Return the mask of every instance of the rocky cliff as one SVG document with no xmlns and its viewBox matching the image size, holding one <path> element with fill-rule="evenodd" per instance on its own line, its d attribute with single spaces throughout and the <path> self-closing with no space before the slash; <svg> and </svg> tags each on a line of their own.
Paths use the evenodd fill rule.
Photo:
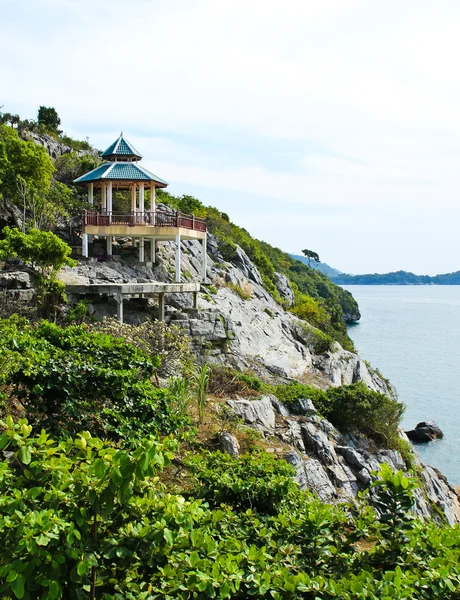
<svg viewBox="0 0 460 600">
<path fill-rule="evenodd" d="M 394 395 L 394 390 L 379 374 L 370 370 L 359 356 L 345 350 L 337 343 L 324 353 L 315 352 L 316 330 L 281 307 L 263 287 L 259 271 L 241 248 L 237 247 L 236 260 L 230 263 L 224 260 L 215 237 L 208 235 L 208 252 L 207 285 L 202 287 L 198 310 L 192 308 L 192 297 L 186 294 L 171 294 L 167 299 L 167 320 L 180 326 L 191 339 L 193 348 L 199 358 L 213 364 L 229 364 L 241 370 L 251 370 L 265 378 L 297 379 L 323 387 L 336 386 L 362 381 L 371 389 Z M 132 257 L 121 260 L 119 256 L 109 262 L 81 262 L 78 267 L 63 271 L 62 278 L 66 283 L 79 283 L 172 281 L 171 267 L 174 263 L 174 245 L 169 242 L 159 242 L 157 254 L 157 264 L 152 266 L 139 266 Z M 199 280 L 201 272 L 201 248 L 196 241 L 184 241 L 182 249 L 182 272 L 184 280 Z M 154 309 L 150 301 L 125 303 L 125 321 L 137 322 Z M 294 295 L 285 275 L 278 274 L 278 291 L 288 304 Z M 90 305 L 90 311 L 99 317 L 113 315 L 114 309 L 103 302 L 95 302 Z"/>
<path fill-rule="evenodd" d="M 229 399 L 226 404 L 247 425 L 258 431 L 267 443 L 269 451 L 278 453 L 295 467 L 296 479 L 301 488 L 313 490 L 326 502 L 355 502 L 359 492 L 369 487 L 374 477 L 373 473 L 379 470 L 381 463 L 387 463 L 396 470 L 401 470 L 411 476 L 399 451 L 379 448 L 366 437 L 358 435 L 342 435 L 333 425 L 318 414 L 311 400 L 306 398 L 298 402 L 295 411 L 290 410 L 273 396 L 267 396 L 256 399 Z M 431 517 L 439 521 L 442 516 L 452 525 L 460 522 L 460 504 L 458 496 L 442 474 L 432 467 L 424 465 L 416 458 L 413 466 L 419 475 L 420 486 L 415 492 L 415 505 L 412 512 L 422 518 Z M 235 456 L 238 452 L 238 431 L 234 435 L 227 433 L 221 436 L 221 448 Z M 372 501 L 372 489 L 369 497 Z"/>
</svg>

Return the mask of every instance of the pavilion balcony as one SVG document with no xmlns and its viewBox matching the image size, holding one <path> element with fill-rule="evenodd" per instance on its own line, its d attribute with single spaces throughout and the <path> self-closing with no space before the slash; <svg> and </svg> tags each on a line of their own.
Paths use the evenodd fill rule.
<svg viewBox="0 0 460 600">
<path fill-rule="evenodd" d="M 87 227 L 136 227 L 173 228 L 184 229 L 206 233 L 206 223 L 204 219 L 179 212 L 173 213 L 157 210 L 151 211 L 124 213 L 102 211 L 102 212 L 83 211 L 83 230 Z"/>
</svg>

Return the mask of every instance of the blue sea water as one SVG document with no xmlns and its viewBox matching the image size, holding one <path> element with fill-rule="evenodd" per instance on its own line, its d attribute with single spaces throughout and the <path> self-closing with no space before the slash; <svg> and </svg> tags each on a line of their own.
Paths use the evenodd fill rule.
<svg viewBox="0 0 460 600">
<path fill-rule="evenodd" d="M 361 357 L 367 360 L 376 367 L 396 386 L 400 400 L 406 404 L 407 408 L 403 418 L 403 427 L 408 430 L 423 420 L 435 420 L 444 432 L 444 439 L 415 446 L 422 461 L 435 467 L 445 474 L 452 485 L 460 485 L 460 286 L 343 286 L 351 292 L 359 304 L 362 316 L 358 324 L 350 326 L 349 332 Z"/>
</svg>

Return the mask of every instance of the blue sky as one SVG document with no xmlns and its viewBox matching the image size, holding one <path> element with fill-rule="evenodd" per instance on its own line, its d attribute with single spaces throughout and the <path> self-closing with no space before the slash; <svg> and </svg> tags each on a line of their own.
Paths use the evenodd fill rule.
<svg viewBox="0 0 460 600">
<path fill-rule="evenodd" d="M 384 3 L 365 0 L 233 0 L 227 3 L 216 0 L 0 0 L 0 103 L 5 110 L 33 119 L 40 104 L 57 108 L 65 131 L 102 149 L 109 145 L 121 131 L 143 154 L 146 167 L 169 182 L 172 194 L 190 193 L 226 212 L 255 236 L 293 253 L 312 248 L 328 263 L 346 272 L 382 272 L 401 269 L 430 274 L 460 270 L 460 78 L 457 59 L 460 55 L 460 5 L 457 1 L 388 0 Z"/>
</svg>

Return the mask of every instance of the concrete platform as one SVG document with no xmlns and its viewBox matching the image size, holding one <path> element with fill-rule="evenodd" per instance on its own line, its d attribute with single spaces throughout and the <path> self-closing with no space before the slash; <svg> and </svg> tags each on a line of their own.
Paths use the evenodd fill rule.
<svg viewBox="0 0 460 600">
<path fill-rule="evenodd" d="M 160 320 L 164 320 L 165 308 L 165 294 L 172 293 L 193 293 L 194 299 L 194 307 L 197 308 L 197 297 L 201 285 L 199 282 L 177 283 L 168 283 L 156 282 L 152 283 L 124 283 L 118 284 L 114 283 L 102 284 L 70 284 L 66 285 L 66 289 L 67 293 L 75 295 L 89 295 L 93 294 L 111 296 L 117 301 L 117 318 L 123 323 L 123 297 L 145 297 L 158 295 L 159 301 L 159 316 Z"/>
</svg>

